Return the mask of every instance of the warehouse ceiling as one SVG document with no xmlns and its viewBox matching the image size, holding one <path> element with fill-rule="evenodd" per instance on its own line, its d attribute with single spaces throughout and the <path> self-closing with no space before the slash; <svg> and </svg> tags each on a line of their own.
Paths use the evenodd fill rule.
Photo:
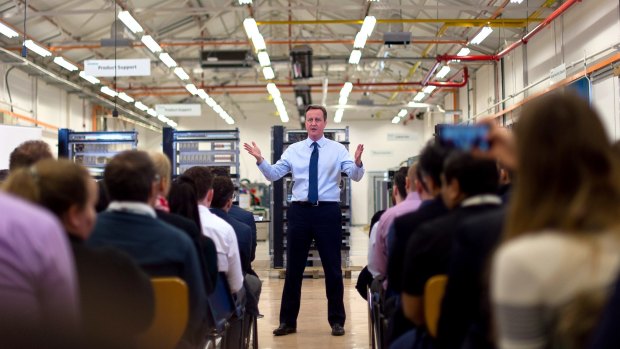
<svg viewBox="0 0 620 349">
<path fill-rule="evenodd" d="M 345 82 L 354 83 L 342 121 L 370 118 L 370 113 L 359 112 L 366 109 L 379 116 L 374 119 L 388 123 L 423 87 L 421 82 L 463 82 L 463 68 L 467 67 L 470 73 L 488 62 L 450 62 L 450 72 L 443 78 L 437 78 L 437 56 L 456 53 L 468 46 L 471 55 L 494 54 L 520 37 L 559 6 L 556 0 L 526 0 L 519 4 L 506 0 L 256 0 L 250 5 L 240 5 L 238 0 L 63 0 L 13 0 L 0 3 L 0 19 L 21 34 L 12 40 L 0 35 L 1 46 L 17 53 L 21 50 L 24 30 L 29 38 L 82 68 L 85 59 L 148 58 L 152 60 L 151 75 L 147 77 L 118 77 L 115 88 L 150 106 L 165 103 L 205 102 L 185 89 L 187 82 L 181 79 L 141 42 L 142 35 L 150 35 L 190 76 L 190 82 L 203 89 L 235 120 L 254 115 L 258 109 L 264 114 L 276 114 L 276 108 L 266 88 L 268 82 L 276 83 L 291 121 L 299 121 L 294 88 L 298 85 L 309 85 L 313 103 L 325 103 L 333 113 L 339 104 L 339 94 Z M 254 18 L 263 37 L 276 77 L 267 82 L 243 25 L 245 18 Z M 252 55 L 245 67 L 225 68 L 203 57 L 203 51 L 246 50 Z M 303 44 L 312 48 L 312 78 L 293 79 L 289 53 Z M 348 63 L 356 36 L 366 16 L 375 16 L 377 23 L 363 50 L 359 64 Z M 52 63 L 52 57 L 42 58 L 31 53 L 28 59 L 98 93 L 99 86 L 94 86 Z M 117 19 L 117 47 L 106 45 L 112 41 L 116 14 L 127 10 L 144 29 L 136 35 Z M 453 105 L 443 105 L 455 87 L 438 87 L 422 101 L 451 110 Z M 412 33 L 410 44 L 385 45 L 384 34 L 396 32 Z M 469 43 L 486 24 L 494 30 L 480 45 Z M 114 78 L 101 78 L 101 83 L 114 89 Z"/>
</svg>

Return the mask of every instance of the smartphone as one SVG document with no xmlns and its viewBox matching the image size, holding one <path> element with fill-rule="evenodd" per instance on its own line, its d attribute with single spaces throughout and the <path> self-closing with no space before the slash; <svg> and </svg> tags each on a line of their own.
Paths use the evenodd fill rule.
<svg viewBox="0 0 620 349">
<path fill-rule="evenodd" d="M 473 125 L 461 125 L 441 124 L 436 126 L 436 136 L 440 144 L 446 146 L 455 148 L 464 151 L 469 151 L 476 149 L 484 151 L 488 151 L 490 147 L 488 140 L 488 135 L 489 129 L 488 125 L 481 124 Z"/>
</svg>

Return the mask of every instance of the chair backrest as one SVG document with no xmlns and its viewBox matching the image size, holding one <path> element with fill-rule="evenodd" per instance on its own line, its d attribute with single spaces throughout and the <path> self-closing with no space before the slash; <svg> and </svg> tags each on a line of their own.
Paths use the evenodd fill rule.
<svg viewBox="0 0 620 349">
<path fill-rule="evenodd" d="M 178 278 L 152 278 L 151 281 L 153 286 L 155 301 L 155 316 L 149 329 L 138 336 L 137 341 L 138 348 L 143 349 L 174 349 L 182 337 L 188 324 L 189 314 L 189 299 L 187 287 L 184 281 Z"/>
<path fill-rule="evenodd" d="M 429 333 L 432 337 L 436 337 L 437 333 L 438 323 L 441 310 L 441 305 L 448 279 L 446 275 L 437 275 L 430 278 L 425 284 L 424 299 L 424 310 L 425 322 Z"/>
<path fill-rule="evenodd" d="M 218 278 L 214 292 L 208 296 L 209 309 L 210 315 L 210 326 L 219 332 L 223 331 L 228 320 L 231 318 L 235 311 L 235 303 L 232 296 L 225 273 L 221 272 L 218 274 Z"/>
</svg>

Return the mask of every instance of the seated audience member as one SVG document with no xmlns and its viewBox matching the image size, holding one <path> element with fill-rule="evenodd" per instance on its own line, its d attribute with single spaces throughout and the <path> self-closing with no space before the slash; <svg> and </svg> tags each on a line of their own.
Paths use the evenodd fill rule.
<svg viewBox="0 0 620 349">
<path fill-rule="evenodd" d="M 618 278 L 615 286 L 608 303 L 606 304 L 601 318 L 591 339 L 588 348 L 593 349 L 611 349 L 620 348 L 620 331 L 618 331 L 618 324 L 620 321 L 620 278 Z"/>
<path fill-rule="evenodd" d="M 257 232 L 256 223 L 254 219 L 254 215 L 249 211 L 245 210 L 238 206 L 233 204 L 228 211 L 228 215 L 233 218 L 249 226 L 251 230 L 252 234 L 252 245 L 250 261 L 254 261 L 257 244 Z M 225 177 L 230 178 L 229 170 L 219 167 L 211 167 L 210 169 L 215 176 L 221 176 Z"/>
<path fill-rule="evenodd" d="M 214 241 L 217 250 L 218 258 L 218 269 L 226 274 L 227 280 L 230 288 L 233 293 L 237 293 L 238 303 L 241 303 L 245 295 L 245 291 L 243 287 L 244 275 L 243 275 L 236 235 L 233 228 L 221 218 L 210 212 L 209 207 L 213 198 L 213 176 L 208 168 L 197 166 L 187 170 L 183 175 L 189 178 L 194 182 L 196 193 L 198 200 L 197 204 L 203 233 Z"/>
<path fill-rule="evenodd" d="M 28 167 L 43 159 L 50 159 L 54 157 L 49 146 L 46 142 L 39 140 L 30 140 L 22 143 L 11 152 L 9 159 L 9 171 L 12 171 L 22 167 Z"/>
<path fill-rule="evenodd" d="M 158 178 L 155 167 L 147 153 L 140 151 L 125 151 L 116 155 L 107 165 L 104 171 L 104 179 L 111 201 L 106 212 L 99 214 L 95 228 L 87 243 L 92 246 L 110 246 L 115 247 L 127 253 L 152 277 L 163 276 L 179 277 L 186 282 L 189 293 L 190 317 L 187 330 L 180 345 L 180 347 L 204 347 L 207 303 L 204 282 L 196 249 L 190 238 L 182 231 L 157 219 L 152 205 L 156 199 Z"/>
<path fill-rule="evenodd" d="M 427 280 L 436 275 L 447 274 L 452 248 L 452 244 L 464 221 L 500 209 L 501 205 L 501 198 L 496 195 L 498 184 L 498 173 L 495 161 L 483 158 L 477 158 L 467 153 L 455 152 L 446 159 L 442 176 L 441 196 L 450 213 L 420 226 L 414 233 L 408 243 L 405 260 L 402 299 L 403 310 L 406 317 L 416 325 L 415 335 L 410 333 L 394 343 L 394 348 L 401 348 L 412 345 L 414 336 L 420 336 L 425 324 L 423 307 L 424 291 Z M 400 346 L 409 340 L 406 346 Z"/>
<path fill-rule="evenodd" d="M 415 211 L 402 215 L 394 220 L 392 232 L 388 234 L 388 243 L 390 248 L 388 255 L 388 267 L 387 271 L 388 281 L 388 294 L 395 298 L 392 315 L 387 314 L 390 316 L 386 342 L 390 343 L 404 333 L 413 328 L 413 324 L 405 318 L 400 305 L 400 294 L 402 290 L 402 280 L 407 277 L 403 274 L 403 269 L 407 242 L 417 227 L 424 223 L 440 217 L 448 212 L 440 196 L 441 182 L 440 178 L 444 161 L 452 150 L 430 141 L 421 152 L 418 165 L 422 176 L 421 184 L 427 189 L 420 207 Z"/>
<path fill-rule="evenodd" d="M 169 203 L 166 198 L 169 194 L 171 181 L 171 165 L 169 160 L 165 154 L 161 152 L 150 152 L 149 154 L 155 166 L 159 179 L 157 189 L 157 199 L 154 206 L 157 218 L 181 230 L 187 234 L 193 242 L 197 250 L 205 283 L 205 289 L 209 294 L 213 292 L 217 276 L 209 273 L 209 270 L 217 272 L 217 252 L 214 244 L 212 240 L 201 233 L 199 222 L 194 221 L 170 211 Z M 207 264 L 212 264 L 211 269 Z"/>
<path fill-rule="evenodd" d="M 515 184 L 504 233 L 504 241 L 495 254 L 491 276 L 491 290 L 499 348 L 583 348 L 595 321 L 585 322 L 584 315 L 591 316 L 601 310 L 584 305 L 593 305 L 592 299 L 609 292 L 617 277 L 620 260 L 620 237 L 618 225 L 620 194 L 620 166 L 616 155 L 612 152 L 609 139 L 597 114 L 586 101 L 575 95 L 553 93 L 536 99 L 525 105 L 514 133 L 514 148 L 509 134 L 491 130 L 492 154 L 501 155 L 513 163 L 518 180 Z"/>
<path fill-rule="evenodd" d="M 498 209 L 473 217 L 464 219 L 457 232 L 450 259 L 450 266 L 448 272 L 448 281 L 441 307 L 436 344 L 439 349 L 449 348 L 454 349 L 495 349 L 492 338 L 491 313 L 489 300 L 488 275 L 491 257 L 501 239 L 501 235 L 505 216 L 505 209 Z"/>
<path fill-rule="evenodd" d="M 365 266 L 360 272 L 356 284 L 356 288 L 359 294 L 367 301 L 367 290 L 371 285 L 373 281 L 373 276 L 368 270 L 368 266 Z M 379 210 L 372 216 L 369 228 L 369 261 L 370 259 L 370 247 L 373 243 L 374 236 L 376 236 L 376 224 L 385 210 Z"/>
<path fill-rule="evenodd" d="M 413 164 L 410 168 L 403 167 L 394 175 L 393 198 L 396 205 L 386 210 L 377 224 L 376 236 L 371 251 L 369 251 L 369 260 L 368 264 L 369 270 L 375 278 L 385 276 L 387 272 L 388 248 L 388 233 L 393 223 L 394 219 L 407 213 L 417 210 L 421 202 L 416 185 L 416 175 L 417 165 Z M 385 289 L 388 283 L 384 283 Z"/>
<path fill-rule="evenodd" d="M 0 171 L 0 184 L 7 178 L 9 174 L 9 170 L 7 169 L 3 169 L 1 170 Z"/>
<path fill-rule="evenodd" d="M 41 208 L 4 193 L 0 193 L 0 260 L 0 335 L 3 347 L 36 348 L 56 348 L 55 343 L 62 344 L 64 335 L 71 333 L 76 329 L 79 322 L 79 301 L 77 279 L 72 255 L 69 244 L 56 217 Z"/>
<path fill-rule="evenodd" d="M 97 198 L 97 185 L 84 167 L 66 160 L 58 160 L 49 159 L 38 162 L 30 168 L 21 168 L 13 172 L 5 184 L 6 190 L 45 207 L 58 217 L 70 240 L 73 250 L 79 284 L 83 339 L 90 347 L 103 348 L 131 348 L 134 337 L 148 328 L 154 315 L 154 302 L 152 286 L 149 278 L 129 256 L 112 248 L 92 248 L 85 246 L 84 242 L 90 234 L 96 220 L 95 205 Z"/>
</svg>

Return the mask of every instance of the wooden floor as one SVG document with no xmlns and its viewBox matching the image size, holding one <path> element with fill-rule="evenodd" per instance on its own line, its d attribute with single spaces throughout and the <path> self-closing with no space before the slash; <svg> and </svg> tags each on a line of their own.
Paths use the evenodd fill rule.
<svg viewBox="0 0 620 349">
<path fill-rule="evenodd" d="M 353 279 L 344 279 L 344 301 L 347 318 L 345 325 L 346 335 L 339 337 L 331 336 L 331 329 L 327 320 L 327 299 L 326 301 L 324 279 L 316 279 L 306 278 L 303 282 L 300 314 L 298 318 L 297 333 L 284 336 L 274 337 L 272 332 L 279 324 L 279 312 L 281 296 L 284 280 L 266 277 L 262 277 L 263 285 L 259 308 L 264 317 L 258 320 L 259 347 L 263 349 L 309 348 L 369 348 L 367 317 L 367 304 L 354 288 L 357 277 L 355 273 Z"/>
</svg>

